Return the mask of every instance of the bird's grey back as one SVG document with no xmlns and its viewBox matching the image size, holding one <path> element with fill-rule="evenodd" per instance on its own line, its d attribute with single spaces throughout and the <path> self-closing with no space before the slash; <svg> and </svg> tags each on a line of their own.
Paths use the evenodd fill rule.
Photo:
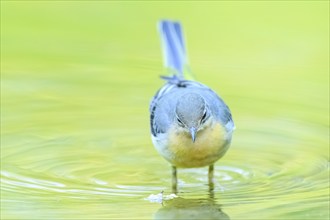
<svg viewBox="0 0 330 220">
<path fill-rule="evenodd" d="M 151 132 L 155 137 L 158 133 L 162 133 L 166 132 L 169 127 L 175 119 L 175 112 L 178 101 L 182 96 L 187 94 L 194 93 L 200 95 L 204 99 L 207 106 L 216 120 L 220 121 L 226 128 L 230 133 L 234 128 L 234 124 L 232 118 L 231 113 L 228 107 L 220 97 L 213 91 L 208 87 L 200 83 L 194 81 L 184 80 L 175 81 L 175 84 L 169 80 L 156 94 L 153 99 L 150 105 L 151 118 Z M 192 108 L 191 111 L 195 111 Z"/>
</svg>

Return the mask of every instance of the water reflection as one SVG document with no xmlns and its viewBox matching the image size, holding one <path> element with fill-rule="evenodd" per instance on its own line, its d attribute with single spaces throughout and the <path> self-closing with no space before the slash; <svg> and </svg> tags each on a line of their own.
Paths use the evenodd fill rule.
<svg viewBox="0 0 330 220">
<path fill-rule="evenodd" d="M 202 200 L 204 199 L 185 199 L 180 197 L 175 199 L 164 202 L 162 207 L 154 214 L 154 219 L 187 219 L 193 220 L 208 219 L 213 219 L 228 220 L 231 218 L 221 210 L 221 205 L 217 204 L 213 198 Z"/>
<path fill-rule="evenodd" d="M 42 4 L 38 2 L 17 3 L 7 1 L 3 14 L 4 42 L 1 70 L 1 174 L 1 206 L 0 219 L 149 219 L 153 214 L 155 219 L 167 218 L 183 219 L 229 219 L 228 215 L 222 212 L 221 207 L 234 219 L 326 219 L 329 215 L 329 113 L 328 36 L 328 2 L 272 3 L 272 7 L 262 1 L 234 6 L 214 2 L 214 6 L 171 3 L 158 4 L 158 8 L 146 1 L 135 5 L 104 2 L 93 5 L 88 3 L 50 4 Z M 229 100 L 237 125 L 236 137 L 228 154 L 216 164 L 214 185 L 217 205 L 211 200 L 202 200 L 207 192 L 207 168 L 179 170 L 179 195 L 184 197 L 165 202 L 163 206 L 142 199 L 163 190 L 169 195 L 171 181 L 166 162 L 154 151 L 150 138 L 148 119 L 148 108 L 150 97 L 161 84 L 155 77 L 162 74 L 155 23 L 167 10 L 170 14 L 184 16 L 190 37 L 196 36 L 190 44 L 193 48 L 196 74 L 202 82 L 209 85 Z M 236 13 L 247 19 L 235 19 Z M 222 23 L 215 19 L 220 14 Z M 241 37 L 240 32 L 247 33 Z"/>
</svg>

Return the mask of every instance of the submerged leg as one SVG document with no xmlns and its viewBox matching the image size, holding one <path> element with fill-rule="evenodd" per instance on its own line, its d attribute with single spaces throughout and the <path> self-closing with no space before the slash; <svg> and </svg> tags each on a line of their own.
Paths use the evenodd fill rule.
<svg viewBox="0 0 330 220">
<path fill-rule="evenodd" d="M 213 164 L 209 166 L 208 175 L 208 179 L 209 189 L 210 197 L 213 198 L 214 198 L 214 166 Z"/>
<path fill-rule="evenodd" d="M 172 192 L 175 194 L 177 194 L 177 170 L 175 166 L 172 166 Z"/>
</svg>

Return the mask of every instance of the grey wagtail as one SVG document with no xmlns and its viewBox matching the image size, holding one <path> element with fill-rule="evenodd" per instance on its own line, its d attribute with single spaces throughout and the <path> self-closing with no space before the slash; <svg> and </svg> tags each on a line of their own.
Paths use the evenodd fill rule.
<svg viewBox="0 0 330 220">
<path fill-rule="evenodd" d="M 191 168 L 209 166 L 208 181 L 213 191 L 213 177 L 214 163 L 224 155 L 230 146 L 233 131 L 235 127 L 230 110 L 223 100 L 212 90 L 207 86 L 195 81 L 185 79 L 184 75 L 187 73 L 188 62 L 184 40 L 181 26 L 179 22 L 166 20 L 161 20 L 158 25 L 161 38 L 164 61 L 165 67 L 169 69 L 174 75 L 170 77 L 161 77 L 166 80 L 166 84 L 160 88 L 153 98 L 150 105 L 150 123 L 151 127 L 152 141 L 156 149 L 166 160 L 172 164 L 172 189 L 177 194 L 177 168 Z"/>
</svg>

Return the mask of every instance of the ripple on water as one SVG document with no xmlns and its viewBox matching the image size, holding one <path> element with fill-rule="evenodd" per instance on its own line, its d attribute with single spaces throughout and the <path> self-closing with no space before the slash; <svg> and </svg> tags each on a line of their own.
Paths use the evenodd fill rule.
<svg viewBox="0 0 330 220">
<path fill-rule="evenodd" d="M 79 184 L 76 180 L 66 179 L 57 179 L 58 181 L 62 180 L 62 182 L 51 181 L 38 178 L 37 175 L 33 176 L 31 172 L 29 172 L 30 176 L 26 176 L 19 174 L 6 171 L 1 171 L 1 186 L 4 191 L 15 192 L 15 193 L 32 195 L 33 194 L 37 195 L 59 193 L 61 196 L 74 197 L 82 199 L 86 199 L 95 198 L 95 196 L 111 197 L 115 196 L 128 197 L 137 197 L 147 193 L 147 191 L 145 187 L 117 185 L 111 189 L 105 181 L 97 180 L 96 182 L 94 178 L 94 184 L 88 183 L 89 184 L 83 183 Z M 161 189 L 153 186 L 152 190 L 159 190 Z"/>
<path fill-rule="evenodd" d="M 3 158 L 9 163 L 2 167 L 1 176 L 1 186 L 4 193 L 12 193 L 8 198 L 20 200 L 15 195 L 34 196 L 41 199 L 46 198 L 73 199 L 85 202 L 107 200 L 115 201 L 122 200 L 140 201 L 150 195 L 164 191 L 167 196 L 171 192 L 171 183 L 170 168 L 159 155 L 146 152 L 145 139 L 136 139 L 133 143 L 128 140 L 122 145 L 109 144 L 109 147 L 99 146 L 97 141 L 90 146 L 85 146 L 82 140 L 77 143 L 74 138 L 58 137 L 51 140 L 40 138 L 31 139 L 29 143 L 22 146 L 16 146 L 11 149 L 7 148 L 6 154 Z M 289 128 L 279 129 L 263 133 L 266 139 L 253 138 L 253 131 L 249 130 L 241 133 L 241 139 L 234 144 L 226 156 L 215 165 L 215 186 L 216 202 L 230 208 L 239 204 L 249 206 L 243 210 L 256 210 L 260 212 L 263 210 L 281 208 L 291 212 L 296 209 L 292 204 L 299 205 L 301 210 L 305 203 L 312 203 L 307 208 L 326 204 L 328 192 L 329 161 L 323 154 L 323 150 L 312 149 L 310 144 L 314 139 L 313 135 L 301 130 L 306 126 L 301 123 L 297 126 L 293 121 Z M 180 200 L 159 211 L 157 215 L 170 214 L 179 210 L 183 203 L 203 204 L 213 210 L 216 204 L 201 203 L 201 199 L 208 196 L 207 175 L 207 167 L 197 169 L 179 169 L 178 173 L 179 181 Z M 288 135 L 291 128 L 299 130 L 299 134 Z M 321 130 L 308 128 L 309 132 Z M 314 141 L 315 145 L 323 143 Z M 270 131 L 273 129 L 258 128 Z M 187 206 L 188 214 L 191 207 Z M 274 123 L 267 123 L 276 127 Z M 262 123 L 256 125 L 263 127 Z"/>
</svg>

